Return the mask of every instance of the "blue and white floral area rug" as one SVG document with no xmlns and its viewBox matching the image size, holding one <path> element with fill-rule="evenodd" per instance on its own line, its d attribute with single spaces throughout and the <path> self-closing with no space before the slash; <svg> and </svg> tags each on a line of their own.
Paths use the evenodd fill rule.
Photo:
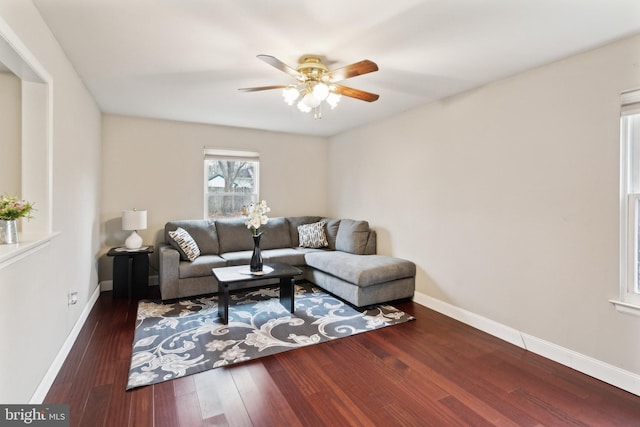
<svg viewBox="0 0 640 427">
<path fill-rule="evenodd" d="M 296 284 L 295 293 L 295 313 L 289 313 L 279 302 L 279 292 L 277 288 L 254 289 L 231 294 L 228 325 L 221 324 L 217 311 L 217 296 L 211 296 L 179 301 L 172 304 L 143 301 L 139 302 L 127 390 L 161 382 L 200 372 L 298 348 L 406 322 L 415 318 L 389 305 L 379 305 L 359 311 L 310 283 Z"/>
</svg>

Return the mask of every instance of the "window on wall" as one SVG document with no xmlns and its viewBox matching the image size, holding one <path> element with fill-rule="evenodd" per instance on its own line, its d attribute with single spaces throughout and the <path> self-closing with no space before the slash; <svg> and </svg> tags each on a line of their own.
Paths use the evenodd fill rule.
<svg viewBox="0 0 640 427">
<path fill-rule="evenodd" d="M 240 216 L 242 207 L 253 201 L 258 201 L 259 187 L 259 153 L 251 152 L 215 149 L 206 148 L 204 155 L 204 172 L 205 218 L 214 218 Z"/>
<path fill-rule="evenodd" d="M 621 233 L 620 243 L 621 263 L 620 275 L 621 279 L 620 290 L 620 301 L 616 304 L 618 308 L 623 308 L 638 310 L 633 314 L 640 314 L 640 90 L 623 93 L 622 98 L 622 106 L 620 134 L 621 138 L 620 152 L 621 156 L 621 219 L 620 223 Z"/>
</svg>

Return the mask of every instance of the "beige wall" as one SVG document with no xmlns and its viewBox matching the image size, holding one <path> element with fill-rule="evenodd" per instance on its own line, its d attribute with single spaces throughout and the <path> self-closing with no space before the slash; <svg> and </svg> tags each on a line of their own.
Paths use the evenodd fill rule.
<svg viewBox="0 0 640 427">
<path fill-rule="evenodd" d="M 47 201 L 31 200 L 45 205 L 45 210 L 51 209 L 53 230 L 61 233 L 49 245 L 34 253 L 29 253 L 0 265 L 0 301 L 5 302 L 0 318 L 0 336 L 5 344 L 0 351 L 0 403 L 27 403 L 41 392 L 41 386 L 77 322 L 81 317 L 97 287 L 97 257 L 99 250 L 99 212 L 101 115 L 96 105 L 37 11 L 30 1 L 16 0 L 0 0 L 0 18 L 24 46 L 53 79 L 53 94 L 52 99 L 53 119 L 51 124 L 52 146 L 51 182 L 43 183 L 51 186 L 51 207 Z M 78 292 L 78 304 L 68 306 L 68 292 Z"/>
<path fill-rule="evenodd" d="M 157 244 L 166 222 L 175 219 L 192 219 L 203 218 L 204 208 L 204 147 L 246 150 L 260 152 L 260 197 L 268 202 L 272 216 L 325 215 L 327 210 L 327 143 L 322 138 L 291 135 L 217 126 L 109 115 L 103 115 L 103 164 L 101 233 L 104 253 L 109 247 L 121 245 L 128 234 L 120 229 L 122 210 L 134 208 L 148 210 L 148 228 L 140 233 L 146 244 Z M 112 260 L 103 256 L 100 271 L 100 280 L 111 280 Z M 152 267 L 157 266 L 155 255 L 152 259 Z"/>
<path fill-rule="evenodd" d="M 635 37 L 510 78 L 330 139 L 330 214 L 368 219 L 379 232 L 379 252 L 412 259 L 418 264 L 417 291 L 552 343 L 635 373 L 640 373 L 640 317 L 619 314 L 607 300 L 618 296 L 619 170 L 619 100 L 621 91 L 640 87 L 640 37 Z"/>
<path fill-rule="evenodd" d="M 1 152 L 0 157 L 0 194 L 14 195 L 21 196 L 21 80 L 13 74 L 0 72 L 0 148 Z"/>
</svg>

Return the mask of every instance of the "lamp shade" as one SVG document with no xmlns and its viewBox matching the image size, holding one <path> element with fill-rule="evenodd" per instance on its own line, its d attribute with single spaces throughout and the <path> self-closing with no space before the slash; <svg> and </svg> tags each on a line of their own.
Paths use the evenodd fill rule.
<svg viewBox="0 0 640 427">
<path fill-rule="evenodd" d="M 142 230 L 147 228 L 147 210 L 128 210 L 123 212 L 122 221 L 122 230 Z"/>
</svg>

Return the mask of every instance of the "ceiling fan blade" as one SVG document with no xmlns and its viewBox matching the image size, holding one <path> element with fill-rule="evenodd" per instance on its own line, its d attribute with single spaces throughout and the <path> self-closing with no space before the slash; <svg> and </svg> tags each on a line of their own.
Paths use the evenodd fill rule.
<svg viewBox="0 0 640 427">
<path fill-rule="evenodd" d="M 329 81 L 335 82 L 376 71 L 378 70 L 377 64 L 369 60 L 362 60 L 362 61 L 337 69 L 329 72 L 325 74 L 325 77 L 329 77 Z"/>
<path fill-rule="evenodd" d="M 379 95 L 372 93 L 340 85 L 331 85 L 335 93 L 349 97 L 369 102 L 375 101 L 379 99 Z"/>
<path fill-rule="evenodd" d="M 289 86 L 287 85 L 273 85 L 269 86 L 255 87 L 243 88 L 239 88 L 238 90 L 246 92 L 262 91 L 266 90 L 279 89 L 287 88 Z"/>
<path fill-rule="evenodd" d="M 257 55 L 257 58 L 276 68 L 281 71 L 282 71 L 299 80 L 303 78 L 302 74 L 295 69 L 289 66 L 273 56 L 260 54 L 262 55 Z"/>
</svg>

